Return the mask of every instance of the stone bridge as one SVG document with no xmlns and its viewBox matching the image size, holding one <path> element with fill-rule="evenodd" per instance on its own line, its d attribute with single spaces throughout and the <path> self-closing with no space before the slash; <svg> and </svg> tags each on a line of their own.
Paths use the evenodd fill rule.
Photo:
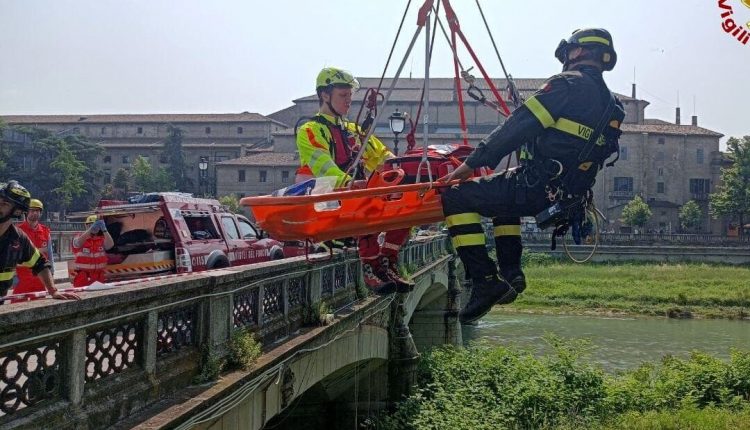
<svg viewBox="0 0 750 430">
<path fill-rule="evenodd" d="M 50 300 L 0 306 L 0 429 L 94 429 L 125 428 L 230 429 L 291 428 L 329 428 L 341 423 L 360 423 L 409 391 L 420 352 L 436 344 L 461 344 L 457 297 L 456 266 L 443 235 L 412 242 L 402 251 L 401 261 L 418 284 L 412 293 L 382 297 L 370 296 L 361 286 L 361 268 L 356 253 L 349 251 L 307 260 L 303 257 L 124 285 L 108 290 L 86 293 L 80 302 L 54 302 Z M 229 341 L 238 330 L 250 330 L 262 345 L 262 355 L 249 371 L 224 367 L 217 381 L 216 374 L 229 354 Z"/>
</svg>

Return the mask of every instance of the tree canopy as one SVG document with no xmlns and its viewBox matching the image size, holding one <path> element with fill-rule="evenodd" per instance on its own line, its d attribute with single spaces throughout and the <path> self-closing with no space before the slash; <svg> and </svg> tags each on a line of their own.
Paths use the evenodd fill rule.
<svg viewBox="0 0 750 430">
<path fill-rule="evenodd" d="M 174 189 L 174 182 L 168 171 L 164 167 L 155 169 L 148 160 L 141 156 L 137 156 L 133 163 L 132 177 L 135 190 L 142 192 L 153 192 L 168 191 Z"/>
<path fill-rule="evenodd" d="M 168 135 L 164 143 L 164 149 L 162 153 L 170 167 L 169 172 L 173 183 L 178 191 L 192 191 L 192 182 L 187 174 L 186 164 L 182 148 L 183 132 L 180 128 L 170 124 L 167 128 Z"/>
<path fill-rule="evenodd" d="M 646 224 L 652 215 L 652 213 L 648 205 L 644 202 L 640 196 L 636 195 L 624 208 L 621 215 L 623 223 L 631 226 L 642 227 Z"/>
<path fill-rule="evenodd" d="M 710 195 L 710 212 L 714 217 L 725 216 L 735 217 L 739 222 L 740 226 L 744 225 L 746 216 L 750 209 L 750 136 L 745 136 L 741 139 L 733 137 L 727 141 L 728 156 L 733 164 L 729 167 L 721 169 L 721 179 L 716 192 Z M 741 235 L 744 228 L 739 228 Z"/>
<path fill-rule="evenodd" d="M 104 150 L 100 145 L 89 142 L 80 134 L 64 135 L 54 134 L 46 130 L 21 127 L 6 127 L 6 130 L 11 130 L 26 137 L 24 144 L 4 145 L 1 152 L 4 166 L 0 166 L 0 177 L 16 179 L 29 190 L 33 197 L 43 201 L 47 210 L 54 211 L 77 210 L 88 210 L 96 204 L 101 194 L 97 182 L 101 177 L 102 173 L 96 162 L 96 158 Z"/>
<path fill-rule="evenodd" d="M 694 201 L 690 200 L 681 207 L 679 213 L 680 224 L 683 229 L 694 229 L 702 225 L 703 219 L 703 212 L 698 204 Z"/>
</svg>

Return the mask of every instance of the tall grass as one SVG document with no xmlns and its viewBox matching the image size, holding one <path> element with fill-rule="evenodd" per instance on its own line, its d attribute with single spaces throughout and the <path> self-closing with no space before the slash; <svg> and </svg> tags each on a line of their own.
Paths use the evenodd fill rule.
<svg viewBox="0 0 750 430">
<path fill-rule="evenodd" d="M 564 341 L 554 337 L 548 339 L 556 352 L 540 359 L 529 352 L 512 348 L 475 344 L 468 348 L 444 347 L 435 350 L 421 362 L 416 393 L 402 403 L 394 413 L 382 419 L 378 428 L 387 429 L 603 429 L 607 428 L 620 429 L 630 428 L 679 429 L 748 428 L 750 421 L 745 420 L 750 414 L 750 352 L 734 351 L 730 362 L 723 362 L 703 353 L 695 353 L 686 360 L 668 357 L 658 364 L 649 364 L 623 374 L 611 375 L 581 360 L 587 348 L 584 341 Z"/>
<path fill-rule="evenodd" d="M 747 318 L 750 314 L 750 268 L 707 264 L 576 264 L 543 262 L 539 264 L 532 261 L 524 267 L 527 279 L 528 289 L 511 307 L 517 309 L 552 308 L 561 311 L 589 311 L 634 313 L 653 315 L 717 317 L 728 318 Z"/>
</svg>

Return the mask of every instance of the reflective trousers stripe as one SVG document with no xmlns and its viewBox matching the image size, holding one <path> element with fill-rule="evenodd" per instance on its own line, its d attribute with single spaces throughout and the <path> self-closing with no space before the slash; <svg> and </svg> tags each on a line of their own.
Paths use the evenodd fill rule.
<svg viewBox="0 0 750 430">
<path fill-rule="evenodd" d="M 459 225 L 464 225 L 477 223 L 477 224 L 481 222 L 481 216 L 477 213 L 460 213 L 462 214 L 451 215 L 446 217 L 446 223 L 448 227 Z"/>
<path fill-rule="evenodd" d="M 458 235 L 451 238 L 454 248 L 469 246 L 478 246 L 476 245 L 485 246 L 485 235 L 482 233 L 475 233 L 471 234 Z"/>
<path fill-rule="evenodd" d="M 520 225 L 500 225 L 494 227 L 494 237 L 505 236 L 521 236 L 521 230 Z"/>
</svg>

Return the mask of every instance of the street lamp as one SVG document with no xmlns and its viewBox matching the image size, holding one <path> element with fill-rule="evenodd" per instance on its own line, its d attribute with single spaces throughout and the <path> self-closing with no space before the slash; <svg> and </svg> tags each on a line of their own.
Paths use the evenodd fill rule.
<svg viewBox="0 0 750 430">
<path fill-rule="evenodd" d="M 389 116 L 389 125 L 391 130 L 394 134 L 394 152 L 397 157 L 398 155 L 398 135 L 403 132 L 406 123 L 407 113 L 401 111 L 400 113 L 398 109 Z"/>
<path fill-rule="evenodd" d="M 199 161 L 198 166 L 200 173 L 199 181 L 201 190 L 205 196 L 205 185 L 208 166 L 208 161 L 207 157 L 201 156 Z"/>
</svg>

